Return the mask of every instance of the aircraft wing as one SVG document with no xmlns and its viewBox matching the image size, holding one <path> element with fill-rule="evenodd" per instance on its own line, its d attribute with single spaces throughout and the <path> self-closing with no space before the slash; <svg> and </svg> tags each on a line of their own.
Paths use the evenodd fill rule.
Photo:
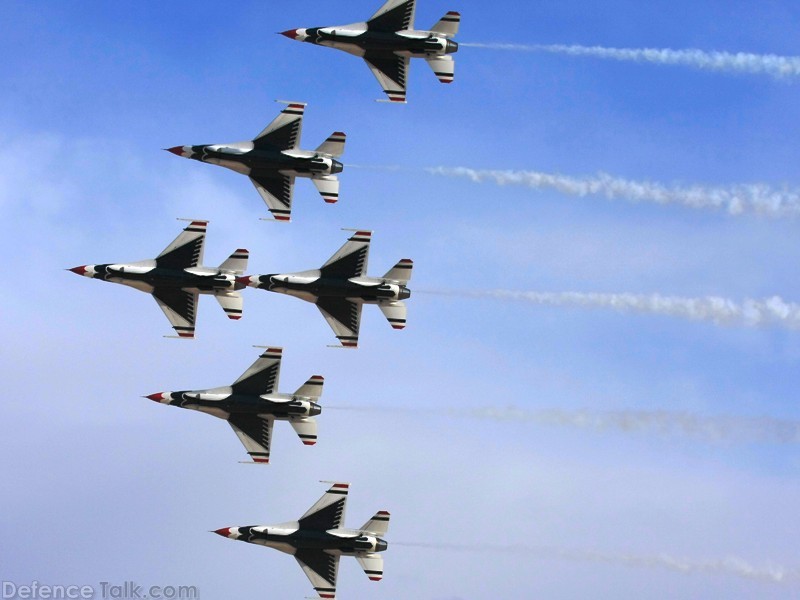
<svg viewBox="0 0 800 600">
<path fill-rule="evenodd" d="M 195 220 L 190 223 L 178 236 L 174 241 L 167 246 L 155 260 L 157 268 L 182 269 L 196 267 L 202 263 L 206 229 L 208 221 Z"/>
<path fill-rule="evenodd" d="M 339 555 L 332 555 L 323 550 L 309 549 L 298 549 L 295 554 L 296 559 L 313 586 L 320 598 L 329 599 L 335 599 L 336 585 L 339 562 Z"/>
<path fill-rule="evenodd" d="M 263 395 L 275 393 L 278 387 L 282 354 L 282 348 L 270 347 L 265 349 L 259 357 L 231 386 L 233 393 L 252 395 Z"/>
<path fill-rule="evenodd" d="M 174 288 L 155 287 L 151 293 L 164 313 L 169 320 L 179 337 L 189 339 L 194 338 L 195 324 L 198 294 Z"/>
<path fill-rule="evenodd" d="M 236 434 L 245 447 L 247 452 L 252 458 L 254 462 L 261 463 L 269 463 L 270 448 L 274 419 L 259 417 L 255 415 L 242 415 L 234 414 L 229 417 L 228 421 Z"/>
<path fill-rule="evenodd" d="M 347 496 L 349 488 L 349 483 L 333 483 L 322 497 L 298 519 L 299 529 L 310 529 L 320 531 L 325 531 L 342 527 L 345 513 Z"/>
<path fill-rule="evenodd" d="M 388 97 L 391 102 L 406 102 L 407 76 L 410 61 L 409 57 L 400 56 L 390 53 L 367 52 L 364 56 L 366 63 Z"/>
<path fill-rule="evenodd" d="M 254 138 L 253 143 L 255 148 L 266 146 L 281 150 L 297 149 L 300 140 L 305 103 L 292 102 L 261 132 Z"/>
<path fill-rule="evenodd" d="M 368 29 L 372 31 L 390 32 L 394 32 L 413 29 L 414 23 L 416 0 L 388 0 L 385 4 L 381 6 L 371 18 L 367 21 Z"/>
<path fill-rule="evenodd" d="M 363 276 L 366 272 L 368 261 L 369 247 L 372 231 L 356 231 L 347 241 L 320 269 L 321 277 L 327 278 L 346 279 Z"/>
<path fill-rule="evenodd" d="M 362 308 L 362 304 L 342 298 L 321 297 L 317 299 L 316 304 L 325 319 L 333 330 L 337 338 L 344 347 L 357 348 Z"/>
<path fill-rule="evenodd" d="M 291 206 L 295 177 L 283 175 L 277 173 L 273 176 L 267 177 L 266 176 L 250 177 L 251 181 L 266 204 L 275 219 L 279 221 L 291 221 Z"/>
</svg>

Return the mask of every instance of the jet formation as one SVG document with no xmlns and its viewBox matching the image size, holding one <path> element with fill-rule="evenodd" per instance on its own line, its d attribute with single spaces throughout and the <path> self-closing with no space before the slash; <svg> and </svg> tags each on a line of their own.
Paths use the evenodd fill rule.
<svg viewBox="0 0 800 600">
<path fill-rule="evenodd" d="M 379 511 L 358 529 L 348 529 L 343 526 L 349 483 L 333 483 L 324 495 L 298 520 L 275 525 L 227 527 L 213 532 L 227 538 L 270 547 L 294 556 L 319 596 L 326 599 L 335 599 L 339 560 L 341 556 L 354 556 L 371 581 L 379 581 L 383 575 L 383 558 L 379 553 L 387 549 L 388 543 L 380 537 L 387 534 L 390 515 L 387 511 Z"/>
<path fill-rule="evenodd" d="M 247 249 L 238 249 L 217 268 L 202 266 L 206 230 L 208 221 L 194 220 L 154 259 L 127 263 L 99 264 L 79 266 L 68 270 L 79 275 L 129 286 L 152 295 L 180 338 L 194 338 L 196 313 L 199 294 L 209 294 L 214 296 L 230 319 L 237 320 L 242 316 L 242 298 L 238 290 L 245 286 L 236 280 L 246 270 L 249 254 Z"/>
<path fill-rule="evenodd" d="M 389 0 L 367 21 L 344 25 L 294 29 L 281 32 L 284 36 L 295 40 L 338 49 L 363 58 L 390 101 L 406 103 L 407 78 L 410 58 L 425 58 L 441 83 L 451 83 L 454 78 L 454 61 L 451 55 L 458 51 L 458 44 L 451 39 L 457 34 L 461 15 L 453 11 L 448 12 L 428 30 L 414 30 L 415 0 Z"/>
<path fill-rule="evenodd" d="M 201 390 L 164 392 L 152 394 L 145 397 L 156 402 L 199 411 L 226 420 L 231 426 L 254 462 L 264 464 L 269 463 L 273 427 L 275 420 L 288 421 L 305 445 L 315 445 L 317 438 L 317 424 L 314 417 L 322 412 L 319 403 L 324 381 L 321 375 L 313 375 L 292 394 L 277 393 L 281 366 L 282 348 L 268 346 L 255 362 L 232 385 Z"/>
<path fill-rule="evenodd" d="M 286 222 L 291 220 L 292 201 L 295 179 L 299 177 L 309 178 L 327 203 L 336 203 L 339 197 L 339 181 L 335 174 L 343 172 L 343 164 L 335 159 L 343 155 L 346 135 L 338 131 L 333 133 L 314 151 L 303 150 L 299 148 L 305 103 L 288 101 L 288 106 L 262 131 L 252 140 L 208 145 L 176 146 L 166 150 L 176 155 L 223 167 L 248 176 L 267 206 L 274 220 Z"/>
<path fill-rule="evenodd" d="M 357 230 L 337 252 L 321 268 L 292 273 L 245 276 L 236 279 L 240 284 L 297 297 L 316 305 L 334 332 L 342 347 L 356 348 L 358 344 L 362 305 L 376 304 L 394 329 L 403 329 L 406 324 L 406 306 L 403 300 L 410 298 L 411 292 L 407 286 L 412 274 L 413 262 L 409 259 L 401 259 L 382 277 L 367 277 L 366 272 L 372 231 Z"/>
</svg>

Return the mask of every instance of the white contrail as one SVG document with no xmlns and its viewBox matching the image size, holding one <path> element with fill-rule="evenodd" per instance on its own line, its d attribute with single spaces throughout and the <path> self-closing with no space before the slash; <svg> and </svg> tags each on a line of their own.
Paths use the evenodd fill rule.
<svg viewBox="0 0 800 600">
<path fill-rule="evenodd" d="M 783 56 L 771 54 L 735 53 L 694 49 L 626 48 L 558 44 L 544 45 L 528 45 L 497 43 L 461 43 L 460 46 L 486 49 L 552 53 L 579 56 L 588 56 L 621 61 L 690 66 L 698 69 L 723 72 L 732 72 L 769 75 L 777 79 L 800 76 L 800 56 Z"/>
<path fill-rule="evenodd" d="M 655 182 L 633 180 L 617 177 L 601 172 L 594 176 L 575 177 L 529 170 L 495 170 L 437 166 L 424 169 L 430 174 L 451 177 L 463 177 L 477 183 L 489 181 L 499 185 L 511 185 L 524 186 L 536 189 L 551 189 L 563 194 L 581 197 L 592 195 L 602 196 L 609 199 L 625 199 L 636 202 L 650 202 L 658 204 L 676 204 L 698 209 L 722 209 L 733 215 L 749 213 L 773 217 L 800 216 L 800 188 L 775 187 L 762 183 L 740 184 L 724 187 L 693 185 L 667 185 Z"/>
<path fill-rule="evenodd" d="M 590 550 L 545 546 L 476 544 L 418 543 L 401 542 L 392 542 L 394 546 L 468 552 L 492 552 L 522 554 L 541 559 L 557 559 L 573 561 L 591 562 L 642 568 L 661 568 L 676 572 L 734 576 L 742 578 L 780 584 L 797 583 L 800 579 L 800 568 L 790 568 L 779 565 L 754 566 L 739 557 L 708 560 L 693 560 L 678 558 L 665 554 L 646 556 L 610 553 Z"/>
<path fill-rule="evenodd" d="M 604 411 L 583 409 L 569 410 L 552 408 L 538 409 L 525 409 L 513 406 L 504 406 L 451 408 L 399 407 L 363 404 L 359 405 L 326 406 L 326 409 L 425 416 L 441 416 L 499 421 L 532 423 L 538 425 L 568 427 L 604 432 L 610 431 L 639 434 L 651 433 L 660 436 L 683 436 L 706 442 L 796 444 L 800 443 L 800 421 L 767 417 L 755 417 L 724 415 L 708 416 L 676 411 L 657 410 L 653 411 L 623 410 Z"/>
<path fill-rule="evenodd" d="M 718 325 L 760 326 L 777 325 L 792 329 L 800 328 L 800 304 L 786 302 L 778 296 L 757 300 L 747 299 L 740 303 L 730 299 L 713 296 L 693 298 L 666 296 L 655 294 L 552 292 L 539 292 L 496 289 L 492 290 L 416 290 L 417 293 L 476 298 L 485 298 L 520 301 L 539 305 L 584 307 L 589 308 L 609 308 L 621 313 L 637 313 L 666 315 L 698 321 L 708 321 Z"/>
</svg>

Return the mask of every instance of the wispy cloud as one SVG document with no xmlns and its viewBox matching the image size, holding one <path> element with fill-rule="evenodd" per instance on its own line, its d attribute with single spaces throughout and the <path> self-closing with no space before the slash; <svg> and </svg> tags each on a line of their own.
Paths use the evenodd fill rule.
<svg viewBox="0 0 800 600">
<path fill-rule="evenodd" d="M 325 410 L 343 410 L 370 413 L 417 415 L 425 417 L 436 416 L 531 424 L 546 426 L 568 427 L 594 431 L 660 436 L 682 436 L 705 442 L 795 444 L 800 443 L 800 421 L 762 417 L 723 415 L 704 415 L 675 411 L 657 410 L 653 411 L 627 410 L 606 411 L 583 409 L 571 410 L 556 408 L 528 409 L 510 406 L 467 407 L 459 408 L 392 407 L 363 404 L 327 406 Z"/>
<path fill-rule="evenodd" d="M 737 73 L 762 74 L 778 79 L 800 76 L 800 56 L 782 56 L 771 54 L 737 53 L 691 49 L 627 48 L 557 44 L 547 45 L 529 45 L 498 43 L 461 43 L 460 46 L 485 49 L 551 53 L 576 56 L 587 56 L 611 60 L 669 65 L 682 65 L 704 70 Z"/>
<path fill-rule="evenodd" d="M 754 327 L 775 325 L 793 329 L 800 329 L 800 304 L 790 303 L 777 296 L 758 300 L 747 299 L 739 303 L 731 299 L 713 296 L 690 298 L 655 294 L 552 292 L 520 291 L 496 289 L 492 290 L 416 290 L 416 293 L 516 301 L 539 305 L 592 308 L 609 308 L 621 313 L 635 313 L 665 315 L 697 321 L 705 321 L 720 325 L 733 325 Z"/>
<path fill-rule="evenodd" d="M 734 576 L 741 578 L 778 584 L 790 584 L 800 582 L 800 568 L 777 565 L 756 566 L 738 557 L 706 560 L 695 560 L 672 556 L 668 554 L 642 555 L 621 554 L 582 549 L 567 548 L 551 546 L 534 546 L 518 544 L 502 545 L 482 544 L 417 543 L 400 541 L 392 542 L 393 546 L 449 551 L 522 554 L 540 559 L 557 559 L 571 561 L 591 562 L 635 568 L 664 569 L 678 573 Z"/>
<path fill-rule="evenodd" d="M 431 175 L 466 178 L 478 184 L 486 181 L 500 185 L 523 186 L 540 190 L 549 189 L 568 195 L 581 197 L 594 195 L 612 199 L 624 199 L 635 202 L 648 202 L 665 205 L 675 204 L 697 209 L 709 209 L 726 210 L 730 215 L 754 214 L 775 217 L 800 216 L 800 189 L 785 187 L 778 188 L 762 183 L 738 184 L 729 186 L 671 185 L 648 181 L 639 181 L 616 177 L 602 172 L 592 176 L 575 177 L 529 170 L 495 170 L 437 166 L 424 169 Z"/>
</svg>

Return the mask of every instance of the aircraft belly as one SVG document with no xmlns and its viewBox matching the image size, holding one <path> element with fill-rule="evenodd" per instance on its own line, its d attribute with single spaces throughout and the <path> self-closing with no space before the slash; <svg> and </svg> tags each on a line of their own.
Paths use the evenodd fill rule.
<svg viewBox="0 0 800 600">
<path fill-rule="evenodd" d="M 212 158 L 208 158 L 205 162 L 227 168 L 241 174 L 250 175 L 252 171 L 252 168 L 240 161 Z"/>
</svg>

